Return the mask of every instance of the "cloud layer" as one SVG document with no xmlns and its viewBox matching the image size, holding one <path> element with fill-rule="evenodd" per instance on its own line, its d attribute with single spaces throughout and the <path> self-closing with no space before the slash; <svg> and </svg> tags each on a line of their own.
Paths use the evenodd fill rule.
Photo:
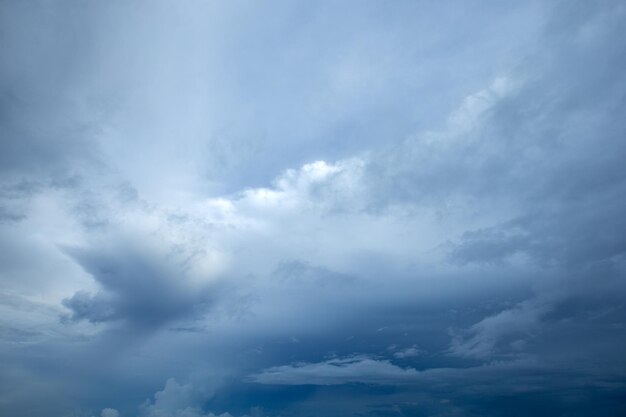
<svg viewBox="0 0 626 417">
<path fill-rule="evenodd" d="M 617 1 L 497 3 L 439 2 L 268 4 L 144 1 L 125 2 L 3 2 L 0 9 L 0 414 L 16 416 L 146 417 L 405 416 L 615 415 L 624 408 L 626 293 L 626 122 L 625 28 L 626 8 Z"/>
</svg>

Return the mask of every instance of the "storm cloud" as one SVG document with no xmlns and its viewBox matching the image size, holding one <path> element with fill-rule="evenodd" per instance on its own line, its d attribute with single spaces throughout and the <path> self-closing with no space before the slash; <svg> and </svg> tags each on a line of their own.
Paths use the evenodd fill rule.
<svg viewBox="0 0 626 417">
<path fill-rule="evenodd" d="M 182 3 L 136 0 L 103 2 L 4 1 L 0 10 L 0 415 L 105 417 L 496 416 L 527 415 L 616 416 L 626 407 L 626 217 L 626 72 L 626 7 L 620 1 L 528 2 L 277 2 L 262 3 L 189 1 Z"/>
</svg>

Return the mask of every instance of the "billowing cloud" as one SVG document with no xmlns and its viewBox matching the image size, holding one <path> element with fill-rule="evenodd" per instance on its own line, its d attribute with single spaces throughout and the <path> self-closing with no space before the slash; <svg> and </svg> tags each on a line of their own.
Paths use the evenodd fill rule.
<svg viewBox="0 0 626 417">
<path fill-rule="evenodd" d="M 166 382 L 165 386 L 162 390 L 155 393 L 153 401 L 148 400 L 140 406 L 139 412 L 139 416 L 144 417 L 233 417 L 230 413 L 226 412 L 220 414 L 216 414 L 202 411 L 202 394 L 198 393 L 191 384 L 181 385 L 174 379 L 170 378 Z M 247 414 L 240 417 L 249 417 Z M 205 391 L 204 396 L 207 396 Z"/>
<path fill-rule="evenodd" d="M 0 383 L 0 414 L 20 417 L 41 415 L 178 417 L 406 415 L 614 415 L 624 407 L 626 232 L 626 148 L 624 48 L 626 7 L 618 2 L 432 3 L 397 2 L 386 6 L 371 2 L 333 4 L 166 2 L 137 1 L 70 4 L 55 1 L 3 2 L 0 6 Z"/>
<path fill-rule="evenodd" d="M 95 323 L 116 320 L 126 320 L 132 323 L 148 326 L 161 324 L 169 320 L 192 315 L 194 311 L 202 311 L 212 303 L 211 282 L 194 282 L 190 276 L 193 259 L 186 258 L 166 260 L 168 255 L 172 258 L 176 258 L 176 253 L 163 253 L 146 251 L 146 245 L 138 248 L 121 240 L 115 242 L 113 247 L 87 251 L 75 249 L 68 250 L 73 258 L 101 285 L 102 289 L 94 295 L 81 290 L 63 301 L 64 305 L 72 311 L 72 319 L 76 320 L 85 319 Z M 155 257 L 160 258 L 164 262 L 154 263 Z"/>
</svg>

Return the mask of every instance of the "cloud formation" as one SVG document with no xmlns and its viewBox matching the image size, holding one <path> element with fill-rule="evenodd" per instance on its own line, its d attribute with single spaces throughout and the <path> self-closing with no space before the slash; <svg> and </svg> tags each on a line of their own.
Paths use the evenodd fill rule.
<svg viewBox="0 0 626 417">
<path fill-rule="evenodd" d="M 264 4 L 146 1 L 92 2 L 70 5 L 55 1 L 5 2 L 0 5 L 0 313 L 0 414 L 13 416 L 192 417 L 385 416 L 616 415 L 624 406 L 626 287 L 626 146 L 624 53 L 626 7 L 618 2 L 526 2 L 522 4 L 446 2 Z"/>
<path fill-rule="evenodd" d="M 393 364 L 387 360 L 378 360 L 365 356 L 353 356 L 355 357 L 333 359 L 317 363 L 300 363 L 293 365 L 284 365 L 267 369 L 258 374 L 249 376 L 249 381 L 264 384 L 301 385 L 333 385 L 351 383 L 382 384 L 389 383 L 396 384 L 405 382 L 415 378 L 418 374 L 417 370 L 409 368 L 404 369 Z"/>
</svg>

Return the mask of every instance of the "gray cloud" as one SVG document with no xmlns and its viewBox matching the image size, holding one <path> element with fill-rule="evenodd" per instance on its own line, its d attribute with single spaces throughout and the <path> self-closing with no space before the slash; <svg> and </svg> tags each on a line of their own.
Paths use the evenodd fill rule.
<svg viewBox="0 0 626 417">
<path fill-rule="evenodd" d="M 67 249 L 68 253 L 101 285 L 102 289 L 94 295 L 81 291 L 64 300 L 63 304 L 72 311 L 72 320 L 85 319 L 95 323 L 116 320 L 124 320 L 134 325 L 150 327 L 159 325 L 168 321 L 200 313 L 211 305 L 215 286 L 205 283 L 190 283 L 184 260 L 180 263 L 175 259 L 163 259 L 155 263 L 153 258 L 157 253 L 146 252 L 146 248 L 118 239 L 113 246 L 103 247 L 93 250 Z M 170 258 L 174 258 L 175 254 L 169 253 Z"/>
<path fill-rule="evenodd" d="M 404 383 L 416 378 L 418 371 L 410 368 L 404 369 L 391 363 L 387 360 L 379 360 L 365 356 L 354 356 L 356 357 L 332 359 L 318 363 L 301 363 L 293 365 L 286 365 L 267 369 L 258 374 L 249 376 L 249 381 L 264 384 L 301 385 L 333 385 L 351 383 L 388 384 Z"/>
<path fill-rule="evenodd" d="M 213 3 L 193 0 L 180 5 L 169 2 L 2 2 L 0 16 L 0 383 L 3 389 L 0 413 L 18 416 L 58 415 L 174 417 L 404 415 L 615 415 L 623 406 L 626 249 L 624 211 L 626 203 L 624 96 L 624 6 L 618 2 L 422 3 L 267 4 Z"/>
</svg>

